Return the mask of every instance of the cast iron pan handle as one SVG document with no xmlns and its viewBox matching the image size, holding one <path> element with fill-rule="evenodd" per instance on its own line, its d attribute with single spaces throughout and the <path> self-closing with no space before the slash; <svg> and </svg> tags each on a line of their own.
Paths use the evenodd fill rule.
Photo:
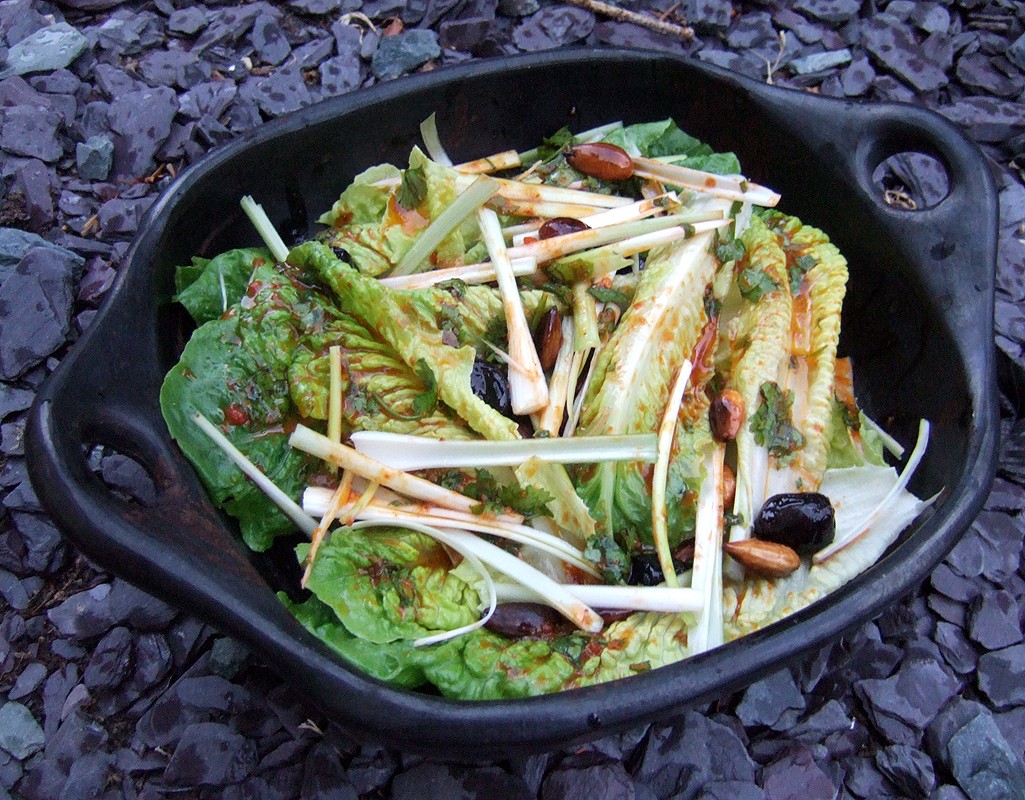
<svg viewBox="0 0 1025 800">
<path fill-rule="evenodd" d="M 150 587 L 170 601 L 185 604 L 177 577 L 186 571 L 196 578 L 198 592 L 190 592 L 187 603 L 200 606 L 210 619 L 223 623 L 226 592 L 261 602 L 252 595 L 266 595 L 267 611 L 277 610 L 272 592 L 256 593 L 252 588 L 264 582 L 248 555 L 238 543 L 222 534 L 224 523 L 167 433 L 156 400 L 161 379 L 155 330 L 147 327 L 148 315 L 130 311 L 131 303 L 157 303 L 149 272 L 136 269 L 125 272 L 103 312 L 52 378 L 43 386 L 30 413 L 27 432 L 28 466 L 35 490 L 58 524 L 85 554 L 102 564 L 112 565 L 125 578 Z M 157 489 L 152 505 L 129 501 L 112 492 L 88 466 L 88 450 L 95 445 L 105 445 L 143 465 Z"/>
</svg>

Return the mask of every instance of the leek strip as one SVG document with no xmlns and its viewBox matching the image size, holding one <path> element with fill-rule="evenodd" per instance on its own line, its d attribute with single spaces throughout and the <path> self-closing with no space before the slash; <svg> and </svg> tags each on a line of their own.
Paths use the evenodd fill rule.
<svg viewBox="0 0 1025 800">
<path fill-rule="evenodd" d="M 338 486 L 332 494 L 327 506 L 321 514 L 320 522 L 311 536 L 311 545 L 307 555 L 305 569 L 300 582 L 301 588 L 306 588 L 309 579 L 321 544 L 332 522 L 337 518 L 342 507 L 348 500 L 354 474 L 350 471 L 344 471 Z"/>
<path fill-rule="evenodd" d="M 552 369 L 552 375 L 549 387 L 549 403 L 541 414 L 536 429 L 547 431 L 551 437 L 558 437 L 567 406 L 567 402 L 570 389 L 571 366 L 574 353 L 574 328 L 572 320 L 563 317 L 561 321 L 562 341 Z M 543 438 L 535 441 L 545 441 Z"/>
<path fill-rule="evenodd" d="M 666 164 L 656 160 L 640 157 L 633 157 L 634 173 L 637 177 L 648 178 L 717 197 L 751 203 L 764 207 L 775 207 L 781 199 L 779 194 L 766 187 L 736 177 L 719 175 L 678 165 Z"/>
<path fill-rule="evenodd" d="M 408 275 L 418 271 L 447 236 L 465 220 L 475 212 L 497 192 L 498 186 L 494 180 L 485 176 L 480 176 L 472 180 L 448 207 L 438 215 L 429 226 L 422 231 L 390 274 L 394 276 Z"/>
<path fill-rule="evenodd" d="M 884 448 L 896 458 L 902 458 L 906 449 L 872 419 L 866 415 L 862 414 L 862 422 L 877 435 L 878 435 Z"/>
<path fill-rule="evenodd" d="M 450 280 L 459 280 L 467 284 L 480 284 L 495 281 L 497 277 L 493 263 L 484 263 L 432 270 L 405 276 L 381 278 L 378 282 L 390 288 L 409 290 L 426 288 Z M 513 273 L 517 278 L 537 273 L 537 262 L 530 258 L 511 259 Z"/>
<path fill-rule="evenodd" d="M 241 207 L 256 229 L 277 262 L 282 263 L 288 258 L 289 249 L 279 235 L 262 206 L 254 201 L 252 197 L 247 195 L 241 199 Z"/>
<path fill-rule="evenodd" d="M 637 236 L 609 246 L 609 249 L 625 257 L 636 255 L 647 251 L 658 245 L 670 243 L 680 239 L 689 238 L 698 234 L 723 228 L 733 223 L 731 219 L 712 219 L 684 226 Z M 707 212 L 709 216 L 714 213 L 718 215 L 722 212 Z"/>
<path fill-rule="evenodd" d="M 589 354 L 584 352 L 578 353 L 580 360 L 576 367 L 572 385 L 576 386 L 583 364 L 588 363 L 588 370 L 583 383 L 576 392 L 572 407 L 572 413 L 564 431 L 564 436 L 569 437 L 573 436 L 578 424 L 584 402 L 594 375 L 598 358 L 601 348 L 593 349 Z M 587 355 L 590 355 L 590 362 L 587 362 Z"/>
<path fill-rule="evenodd" d="M 723 503 L 722 486 L 724 446 L 716 445 L 708 454 L 705 460 L 705 476 L 699 492 L 695 525 L 695 550 L 692 570 L 691 587 L 701 595 L 703 607 L 695 624 L 688 631 L 688 644 L 693 655 L 722 643 L 722 621 L 713 617 L 714 598 L 722 593 L 721 574 Z"/>
<path fill-rule="evenodd" d="M 500 197 L 507 200 L 526 202 L 546 202 L 590 206 L 593 214 L 595 208 L 613 208 L 629 205 L 636 201 L 628 197 L 603 194 L 542 184 L 522 182 L 506 179 L 490 179 L 497 181 L 499 185 L 497 192 Z M 455 178 L 457 189 L 463 190 L 480 178 L 469 175 L 457 174 Z"/>
<path fill-rule="evenodd" d="M 504 216 L 511 216 L 537 218 L 570 217 L 576 219 L 583 219 L 595 213 L 595 207 L 590 205 L 544 201 L 536 200 L 532 201 L 504 198 L 500 196 L 489 201 L 489 205 Z"/>
<path fill-rule="evenodd" d="M 406 471 L 437 468 L 516 466 L 533 457 L 545 462 L 568 464 L 620 461 L 654 463 L 657 455 L 656 437 L 653 433 L 568 438 L 543 438 L 502 441 L 472 440 L 441 440 L 428 437 L 375 431 L 361 431 L 351 434 L 351 441 L 357 451 L 394 469 Z"/>
<path fill-rule="evenodd" d="M 337 443 L 299 423 L 289 440 L 291 446 L 348 470 L 370 481 L 379 483 L 403 494 L 459 511 L 472 512 L 479 502 L 420 478 L 392 468 L 349 447 Z M 524 520 L 521 515 L 506 513 L 493 516 L 506 522 L 520 523 Z"/>
<path fill-rule="evenodd" d="M 597 347 L 600 343 L 596 303 L 595 298 L 587 292 L 593 284 L 590 280 L 581 280 L 574 283 L 572 287 L 572 303 L 574 330 L 574 347 L 578 350 L 583 351 Z"/>
<path fill-rule="evenodd" d="M 650 219 L 637 220 L 574 232 L 541 240 L 517 247 L 509 248 L 508 252 L 511 259 L 530 256 L 537 259 L 538 263 L 544 263 L 573 253 L 627 240 L 639 236 L 685 225 L 722 219 L 721 211 L 710 212 L 687 212 Z"/>
<path fill-rule="evenodd" d="M 192 418 L 194 423 L 244 472 L 305 534 L 310 535 L 317 529 L 317 522 L 260 470 L 253 462 L 237 449 L 219 429 L 200 413 L 196 412 Z"/>
<path fill-rule="evenodd" d="M 928 444 L 931 424 L 925 419 L 921 419 L 917 441 L 903 470 L 891 489 L 881 502 L 858 523 L 842 534 L 831 544 L 814 554 L 812 563 L 819 565 L 864 535 L 886 512 L 906 487 L 925 454 Z"/>
<path fill-rule="evenodd" d="M 342 379 L 341 352 L 340 346 L 334 345 L 329 348 L 329 389 L 327 435 L 333 442 L 341 443 L 342 417 L 342 409 L 343 401 L 341 383 Z M 331 464 L 330 472 L 336 472 L 336 468 Z"/>
<path fill-rule="evenodd" d="M 431 158 L 437 163 L 446 167 L 452 167 L 453 163 L 444 148 L 441 142 L 437 127 L 436 115 L 433 111 L 420 125 L 420 131 L 426 148 Z"/>
<path fill-rule="evenodd" d="M 697 613 L 703 610 L 702 599 L 697 591 L 689 587 L 673 588 L 658 586 L 597 585 L 583 584 L 560 584 L 564 589 L 580 600 L 595 608 L 614 610 L 647 611 L 669 613 Z M 496 585 L 499 602 L 544 602 L 543 598 L 529 588 L 521 585 L 500 583 Z"/>
<path fill-rule="evenodd" d="M 515 414 L 529 414 L 543 409 L 548 403 L 549 395 L 548 388 L 528 324 L 497 214 L 491 209 L 478 209 L 478 220 L 483 238 L 496 272 L 499 291 L 501 295 L 508 333 L 509 353 L 512 360 L 523 368 L 512 370 L 509 375 L 509 386 L 512 409 Z"/>
<path fill-rule="evenodd" d="M 481 576 L 487 590 L 488 598 L 487 602 L 488 610 L 478 621 L 458 628 L 419 638 L 411 642 L 415 648 L 437 643 L 471 632 L 483 626 L 493 614 L 497 605 L 497 594 L 490 574 L 475 552 L 459 539 L 425 525 L 409 524 L 400 525 L 394 524 L 383 525 L 379 522 L 367 522 L 358 522 L 350 526 L 353 530 L 367 529 L 379 527 L 405 527 L 427 535 L 460 554 Z"/>
<path fill-rule="evenodd" d="M 603 140 L 609 133 L 615 130 L 621 129 L 624 125 L 620 120 L 615 122 L 604 124 L 577 134 L 572 137 L 572 144 L 586 143 Z M 540 158 L 540 148 L 534 148 L 519 154 L 522 163 L 530 163 Z"/>
<path fill-rule="evenodd" d="M 476 174 L 496 172 L 521 166 L 522 162 L 519 154 L 513 150 L 499 152 L 493 155 L 456 165 L 455 169 L 463 173 Z"/>
<path fill-rule="evenodd" d="M 667 210 L 665 205 L 679 205 L 679 198 L 673 193 L 666 193 L 654 198 L 641 200 L 629 205 L 604 211 L 584 217 L 580 220 L 592 228 L 596 228 L 643 219 Z M 517 239 L 538 234 L 540 227 L 535 221 L 503 228 L 504 237 L 518 245 L 523 243 Z"/>
<path fill-rule="evenodd" d="M 677 422 L 684 392 L 688 385 L 692 369 L 692 363 L 688 360 L 684 360 L 680 367 L 670 393 L 658 432 L 658 457 L 655 464 L 652 480 L 652 522 L 653 540 L 666 583 L 671 588 L 679 588 L 668 540 L 666 502 L 666 491 L 670 456 Z"/>
</svg>

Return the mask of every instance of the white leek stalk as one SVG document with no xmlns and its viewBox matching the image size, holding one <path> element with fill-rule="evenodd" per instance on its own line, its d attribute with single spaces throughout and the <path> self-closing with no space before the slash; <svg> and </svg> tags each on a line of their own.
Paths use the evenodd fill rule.
<svg viewBox="0 0 1025 800">
<path fill-rule="evenodd" d="M 781 198 L 779 194 L 766 187 L 748 181 L 742 177 L 724 176 L 641 157 L 633 157 L 634 173 L 638 177 L 654 179 L 668 184 L 726 199 L 745 202 L 764 207 L 775 207 Z"/>
<path fill-rule="evenodd" d="M 595 608 L 611 610 L 648 611 L 668 613 L 697 613 L 703 609 L 702 599 L 698 591 L 689 587 L 671 588 L 664 586 L 642 586 L 575 584 L 561 584 L 565 590 L 581 601 Z M 522 585 L 498 583 L 496 589 L 500 602 L 544 602 L 544 598 Z"/>
<path fill-rule="evenodd" d="M 282 263 L 287 259 L 289 250 L 271 222 L 263 207 L 255 202 L 253 198 L 247 195 L 242 198 L 241 207 L 256 229 L 277 262 Z"/>
<path fill-rule="evenodd" d="M 405 276 L 389 277 L 379 279 L 380 283 L 390 288 L 410 290 L 426 288 L 449 280 L 459 280 L 467 284 L 479 284 L 488 283 L 496 280 L 495 266 L 491 263 L 484 263 L 432 270 Z M 537 273 L 537 262 L 531 258 L 511 259 L 513 273 L 517 278 Z"/>
<path fill-rule="evenodd" d="M 453 163 L 441 143 L 437 128 L 436 115 L 433 111 L 420 125 L 420 131 L 426 148 L 432 160 L 441 165 L 447 167 L 452 167 Z"/>
</svg>

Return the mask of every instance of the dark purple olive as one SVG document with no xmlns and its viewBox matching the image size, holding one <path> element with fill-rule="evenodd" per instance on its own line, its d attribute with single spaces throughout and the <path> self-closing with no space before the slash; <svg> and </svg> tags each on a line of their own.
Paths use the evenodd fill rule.
<svg viewBox="0 0 1025 800">
<path fill-rule="evenodd" d="M 628 583 L 632 585 L 651 586 L 661 583 L 665 578 L 657 555 L 653 553 L 644 553 L 634 556 L 631 560 L 631 565 Z"/>
<path fill-rule="evenodd" d="M 491 618 L 484 624 L 489 630 L 511 638 L 534 638 L 551 639 L 562 633 L 565 627 L 563 618 L 556 610 L 541 604 L 525 602 L 500 603 Z"/>
<path fill-rule="evenodd" d="M 477 358 L 474 363 L 471 374 L 471 389 L 475 395 L 496 410 L 508 417 L 513 417 L 507 374 L 502 370 L 490 363 Z"/>
<path fill-rule="evenodd" d="M 587 224 L 580 220 L 568 217 L 556 217 L 547 220 L 540 226 L 538 238 L 542 240 L 585 230 L 591 228 Z"/>
<path fill-rule="evenodd" d="M 835 517 L 834 510 L 828 498 L 820 493 L 778 493 L 766 501 L 754 522 L 752 532 L 756 538 L 789 546 L 802 556 L 811 555 L 831 543 L 835 533 Z"/>
</svg>

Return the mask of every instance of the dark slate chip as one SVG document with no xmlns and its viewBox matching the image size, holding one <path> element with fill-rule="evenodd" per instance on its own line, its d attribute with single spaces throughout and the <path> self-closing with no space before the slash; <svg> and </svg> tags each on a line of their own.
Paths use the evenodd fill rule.
<svg viewBox="0 0 1025 800">
<path fill-rule="evenodd" d="M 155 198 L 149 198 L 128 199 L 116 198 L 103 203 L 98 212 L 98 217 L 100 228 L 104 236 L 111 238 L 120 237 L 130 237 L 134 235 L 143 216 Z"/>
<path fill-rule="evenodd" d="M 356 793 L 361 796 L 385 788 L 397 771 L 399 764 L 397 754 L 386 749 L 367 746 L 362 748 L 349 764 L 345 774 Z M 536 794 L 537 789 L 532 787 L 532 791 Z"/>
<path fill-rule="evenodd" d="M 800 75 L 804 75 L 824 72 L 849 63 L 853 60 L 850 49 L 844 48 L 839 50 L 815 53 L 793 59 L 789 62 L 788 66 L 793 73 Z"/>
<path fill-rule="evenodd" d="M 66 22 L 57 22 L 45 28 L 40 29 L 20 40 L 9 48 L 5 64 L 0 67 L 0 79 L 16 75 L 22 75 L 39 72 L 45 72 L 66 67 L 85 51 L 89 44 L 89 39 Z"/>
<path fill-rule="evenodd" d="M 47 676 L 47 668 L 40 662 L 30 662 L 22 669 L 13 686 L 9 691 L 7 696 L 9 700 L 19 700 L 31 694 L 40 686 Z"/>
<path fill-rule="evenodd" d="M 906 661 L 895 675 L 887 679 L 861 680 L 854 684 L 855 694 L 861 701 L 872 723 L 885 740 L 894 744 L 916 744 L 921 731 L 959 688 L 958 682 L 944 670 L 940 664 L 933 660 L 917 659 Z"/>
<path fill-rule="evenodd" d="M 735 712 L 740 721 L 746 726 L 776 727 L 781 724 L 784 729 L 791 726 L 805 707 L 805 700 L 789 669 L 782 669 L 751 685 L 745 692 Z"/>
<path fill-rule="evenodd" d="M 184 677 L 176 683 L 174 691 L 181 702 L 200 710 L 233 712 L 243 708 L 249 700 L 248 694 L 244 689 L 217 675 Z"/>
<path fill-rule="evenodd" d="M 260 109 L 269 116 L 276 116 L 296 110 L 311 102 L 312 98 L 300 70 L 294 66 L 286 66 L 263 78 L 250 78 L 242 84 L 240 95 L 257 104 Z M 233 109 L 238 110 L 238 102 Z M 235 130 L 233 126 L 229 125 L 230 129 Z"/>
<path fill-rule="evenodd" d="M 880 770 L 901 792 L 910 797 L 925 798 L 929 796 L 935 786 L 935 774 L 932 760 L 923 752 L 915 748 L 904 745 L 893 745 L 877 751 L 875 755 L 875 762 Z"/>
<path fill-rule="evenodd" d="M 63 149 L 56 133 L 63 119 L 58 112 L 26 107 L 14 107 L 0 110 L 0 147 L 14 155 L 40 159 L 45 162 L 53 163 L 62 156 Z"/>
<path fill-rule="evenodd" d="M 201 8 L 194 6 L 187 6 L 176 10 L 168 17 L 168 30 L 172 33 L 181 34 L 185 36 L 192 36 L 199 32 L 207 23 L 207 15 Z"/>
<path fill-rule="evenodd" d="M 488 796 L 507 798 L 511 800 L 529 800 L 534 797 L 522 780 L 496 767 L 466 768 L 454 765 L 425 762 L 397 775 L 392 784 L 391 797 L 395 800 L 474 800 Z M 542 797 L 546 796 L 542 787 Z M 621 797 L 614 794 L 609 797 Z"/>
<path fill-rule="evenodd" d="M 431 30 L 405 30 L 394 36 L 386 36 L 381 39 L 371 61 L 371 67 L 374 74 L 380 80 L 396 78 L 421 66 L 430 60 L 438 58 L 441 54 L 437 34 Z"/>
<path fill-rule="evenodd" d="M 732 729 L 695 712 L 687 712 L 678 725 L 670 728 L 655 729 L 651 732 L 634 774 L 635 778 L 647 785 L 660 797 L 667 797 L 682 791 L 687 796 L 711 780 L 735 780 L 752 783 L 755 779 L 755 765 L 747 753 L 744 743 Z"/>
<path fill-rule="evenodd" d="M 49 610 L 46 615 L 63 635 L 77 639 L 84 639 L 103 634 L 123 619 L 111 601 L 111 583 L 102 583 L 92 588 L 73 595 L 59 605 Z"/>
<path fill-rule="evenodd" d="M 830 699 L 819 709 L 806 717 L 785 732 L 787 736 L 795 740 L 809 745 L 824 741 L 831 735 L 849 730 L 852 726 L 852 716 L 842 703 L 834 699 Z"/>
<path fill-rule="evenodd" d="M 835 25 L 847 22 L 855 16 L 860 9 L 860 4 L 855 0 L 798 0 L 793 6 L 796 11 L 807 16 Z"/>
<path fill-rule="evenodd" d="M 983 589 L 973 581 L 961 576 L 945 563 L 941 563 L 930 576 L 930 584 L 934 590 L 952 600 L 965 603 L 975 599 Z"/>
<path fill-rule="evenodd" d="M 1011 750 L 993 719 L 987 715 L 978 715 L 952 736 L 947 746 L 947 753 L 952 772 L 958 783 L 973 800 L 999 800 L 1003 798 L 1025 797 L 1025 767 L 1020 754 Z"/>
<path fill-rule="evenodd" d="M 996 708 L 1004 708 L 1011 706 L 1025 705 L 1025 644 L 1018 644 L 1004 649 L 984 654 L 980 657 L 978 667 L 978 687 Z"/>
<path fill-rule="evenodd" d="M 322 62 L 331 56 L 334 51 L 334 41 L 332 37 L 322 36 L 297 47 L 292 52 L 292 57 L 299 68 L 303 70 L 317 67 Z"/>
<path fill-rule="evenodd" d="M 130 673 L 132 664 L 133 644 L 131 632 L 127 627 L 115 627 L 102 637 L 96 646 L 83 674 L 83 682 L 89 690 L 117 687 Z"/>
<path fill-rule="evenodd" d="M 543 800 L 558 798 L 562 800 L 592 800 L 598 796 L 609 800 L 632 800 L 635 795 L 634 784 L 621 762 L 604 762 L 592 764 L 574 764 L 570 758 L 551 771 L 543 782 L 540 796 Z M 526 798 L 535 797 L 532 793 L 524 791 L 521 795 Z M 475 795 L 464 795 L 469 798 Z M 402 775 L 396 782 L 403 779 Z"/>
<path fill-rule="evenodd" d="M 20 579 L 12 573 L 5 570 L 0 569 L 0 597 L 3 597 L 9 607 L 19 611 L 25 610 L 29 604 L 29 597 Z M 15 696 L 10 699 L 18 699 Z"/>
<path fill-rule="evenodd" d="M 357 800 L 357 794 L 347 778 L 337 751 L 326 742 L 320 742 L 312 748 L 305 762 L 299 800 Z"/>
<path fill-rule="evenodd" d="M 697 800 L 769 800 L 768 796 L 758 784 L 752 782 L 736 781 L 712 781 L 703 786 Z M 638 792 L 627 796 L 641 800 L 642 796 L 639 792 L 641 787 L 637 787 Z"/>
<path fill-rule="evenodd" d="M 210 648 L 209 661 L 209 668 L 211 672 L 229 681 L 234 679 L 244 668 L 250 656 L 250 650 L 244 645 L 231 637 L 218 637 Z"/>
<path fill-rule="evenodd" d="M 483 16 L 476 16 L 455 20 L 447 20 L 441 23 L 439 31 L 439 38 L 440 46 L 445 49 L 466 52 L 472 52 L 480 43 L 492 24 L 493 20 Z"/>
<path fill-rule="evenodd" d="M 940 105 L 936 110 L 964 128 L 971 137 L 979 142 L 992 143 L 999 143 L 1025 131 L 1025 103 L 1017 102 L 995 98 L 980 96 L 961 99 L 947 105 Z"/>
<path fill-rule="evenodd" d="M 1014 77 L 1010 77 L 995 68 L 990 57 L 980 52 L 965 55 L 958 59 L 956 73 L 959 80 L 966 86 L 1000 97 L 1014 97 L 1020 94 L 1025 85 L 1025 79 L 1020 74 Z"/>
<path fill-rule="evenodd" d="M 544 8 L 527 18 L 516 27 L 512 35 L 512 41 L 521 51 L 536 52 L 568 45 L 579 41 L 587 37 L 593 29 L 595 22 L 594 15 L 583 9 L 566 6 Z"/>
<path fill-rule="evenodd" d="M 537 12 L 540 8 L 539 0 L 499 0 L 497 10 L 502 14 L 508 17 L 523 17 Z"/>
<path fill-rule="evenodd" d="M 836 797 L 837 787 L 816 762 L 810 749 L 803 747 L 795 747 L 790 749 L 778 760 L 765 767 L 762 774 L 762 785 L 766 797 L 775 800 L 832 800 Z"/>
<path fill-rule="evenodd" d="M 302 13 L 319 16 L 331 14 L 342 14 L 359 10 L 362 4 L 361 0 L 288 0 L 288 6 Z"/>
<path fill-rule="evenodd" d="M 102 750 L 106 747 L 109 737 L 102 725 L 86 716 L 79 711 L 74 711 L 68 715 L 46 742 L 45 751 L 46 758 L 65 774 L 70 770 L 74 762 L 86 753 Z"/>
<path fill-rule="evenodd" d="M 258 57 L 264 64 L 275 65 L 281 64 L 291 53 L 291 49 L 284 32 L 275 17 L 264 13 L 256 17 L 250 32 L 250 39 Z"/>
<path fill-rule="evenodd" d="M 126 72 L 111 64 L 101 63 L 95 67 L 95 84 L 108 98 L 113 99 L 129 92 L 140 90 L 144 85 Z M 103 110 L 103 116 L 107 117 L 107 111 Z"/>
<path fill-rule="evenodd" d="M 201 63 L 195 54 L 180 50 L 159 50 L 148 53 L 139 60 L 139 71 L 143 78 L 152 86 L 193 86 L 210 75 L 209 67 Z"/>
<path fill-rule="evenodd" d="M 979 596 L 972 604 L 969 622 L 969 634 L 974 641 L 990 650 L 997 650 L 1022 641 L 1022 633 L 1019 618 L 1020 611 L 1015 597 L 1009 592 L 1000 590 L 987 592 Z"/>
<path fill-rule="evenodd" d="M 112 130 L 119 135 L 113 140 L 115 145 L 113 175 L 119 178 L 140 178 L 152 171 L 154 154 L 170 133 L 172 120 L 177 110 L 177 96 L 173 89 L 164 86 L 133 91 L 116 99 L 111 103 L 109 117 Z"/>
<path fill-rule="evenodd" d="M 1025 495 L 1019 487 L 998 476 L 994 481 L 992 489 L 986 500 L 985 506 L 986 510 L 1007 512 L 1017 514 L 1025 510 Z M 1025 295 L 1016 299 L 1020 300 L 1025 299 Z M 1025 195 L 1025 189 L 1022 194 Z"/>
<path fill-rule="evenodd" d="M 179 114 L 192 119 L 198 119 L 205 115 L 217 118 L 221 117 L 235 98 L 238 92 L 238 87 L 233 81 L 208 81 L 197 84 L 181 94 L 179 98 Z"/>
<path fill-rule="evenodd" d="M 1016 572 L 1022 551 L 1025 520 L 998 513 L 983 510 L 973 523 L 972 530 L 978 532 L 983 555 L 983 575 L 996 583 L 1000 583 L 1007 577 Z"/>
<path fill-rule="evenodd" d="M 111 754 L 104 752 L 92 752 L 84 754 L 74 762 L 68 774 L 68 779 L 64 789 L 61 794 L 59 800 L 76 800 L 80 798 L 102 798 L 107 787 L 109 773 L 114 763 L 114 758 Z"/>
<path fill-rule="evenodd" d="M 148 747 L 165 747 L 179 740 L 187 727 L 195 723 L 209 721 L 211 717 L 210 712 L 182 704 L 173 688 L 161 695 L 139 720 L 136 727 L 137 738 Z"/>
<path fill-rule="evenodd" d="M 190 725 L 184 731 L 164 772 L 164 780 L 171 786 L 195 787 L 201 785 L 216 785 L 239 782 L 250 774 L 256 765 L 257 755 L 254 743 L 232 731 L 228 726 L 219 723 L 203 722 Z"/>
<path fill-rule="evenodd" d="M 884 14 L 871 17 L 863 23 L 864 44 L 875 58 L 899 77 L 920 91 L 929 91 L 946 86 L 949 80 L 942 68 L 929 58 L 922 46 L 917 41 L 913 33 L 907 26 L 891 17 Z"/>
<path fill-rule="evenodd" d="M 15 187 L 22 192 L 25 212 L 28 216 L 30 227 L 34 230 L 43 230 L 52 224 L 54 219 L 54 209 L 52 199 L 52 190 L 56 182 L 53 169 L 38 159 L 27 159 L 16 170 Z"/>
<path fill-rule="evenodd" d="M 326 97 L 334 96 L 348 92 L 360 86 L 363 79 L 363 70 L 361 61 L 356 51 L 352 51 L 324 60 L 320 66 L 320 86 Z"/>
<path fill-rule="evenodd" d="M 18 702 L 10 701 L 0 707 L 0 748 L 20 760 L 24 760 L 42 748 L 44 741 L 44 732 L 28 707 Z"/>
<path fill-rule="evenodd" d="M 933 636 L 936 643 L 947 664 L 956 672 L 961 675 L 966 675 L 974 671 L 977 666 L 979 655 L 974 647 L 965 634 L 962 628 L 945 621 L 939 621 Z"/>
</svg>

